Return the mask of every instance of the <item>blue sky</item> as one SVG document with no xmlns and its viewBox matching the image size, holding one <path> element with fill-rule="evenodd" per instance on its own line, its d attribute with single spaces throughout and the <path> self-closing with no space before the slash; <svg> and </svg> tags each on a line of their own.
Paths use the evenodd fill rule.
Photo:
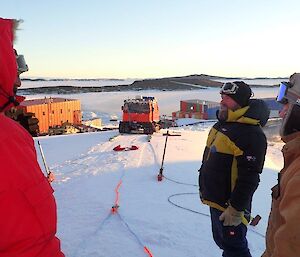
<svg viewBox="0 0 300 257">
<path fill-rule="evenodd" d="M 53 0 L 49 1 L 27 0 L 11 0 L 0 3 L 0 17 L 24 19 L 15 45 L 19 52 L 24 54 L 30 69 L 26 76 L 31 77 L 90 78 L 147 78 L 188 75 L 201 73 L 221 76 L 266 77 L 286 77 L 300 69 L 300 2 L 295 0 L 196 0 L 77 0 Z"/>
</svg>

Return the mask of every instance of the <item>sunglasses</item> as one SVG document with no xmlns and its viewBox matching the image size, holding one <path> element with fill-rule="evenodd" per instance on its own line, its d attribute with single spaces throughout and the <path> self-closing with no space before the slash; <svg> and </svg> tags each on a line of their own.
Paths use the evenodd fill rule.
<svg viewBox="0 0 300 257">
<path fill-rule="evenodd" d="M 290 87 L 290 83 L 286 82 L 281 82 L 279 86 L 278 94 L 276 98 L 276 101 L 280 103 L 285 105 L 286 104 L 288 103 L 288 99 L 286 98 L 286 94 L 288 90 L 291 86 Z"/>
<path fill-rule="evenodd" d="M 278 94 L 276 98 L 276 101 L 284 105 L 290 102 L 293 103 L 300 105 L 300 100 L 299 95 L 298 95 L 292 90 L 288 90 L 294 86 L 291 83 L 287 82 L 281 82 L 279 86 Z"/>
<path fill-rule="evenodd" d="M 24 72 L 27 72 L 28 70 L 28 65 L 26 63 L 25 59 L 23 55 L 16 55 L 17 69 L 19 75 Z"/>
<path fill-rule="evenodd" d="M 235 83 L 231 82 L 226 82 L 226 84 L 225 82 L 221 88 L 220 93 L 221 94 L 236 94 L 237 91 L 239 87 Z"/>
</svg>

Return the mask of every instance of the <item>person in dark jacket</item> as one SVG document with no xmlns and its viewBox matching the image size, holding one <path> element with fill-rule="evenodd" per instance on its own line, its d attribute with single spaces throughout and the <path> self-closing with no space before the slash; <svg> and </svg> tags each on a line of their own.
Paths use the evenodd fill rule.
<svg viewBox="0 0 300 257">
<path fill-rule="evenodd" d="M 222 99 L 220 103 L 221 107 L 217 114 L 218 118 L 218 122 L 213 126 L 209 133 L 205 149 L 203 155 L 202 164 L 199 170 L 199 183 L 200 197 L 203 203 L 211 207 L 210 208 L 213 238 L 216 243 L 223 251 L 223 257 L 251 257 L 246 237 L 248 223 L 251 218 L 251 204 L 253 195 L 259 184 L 259 177 L 263 167 L 267 146 L 267 141 L 262 128 L 266 123 L 268 119 L 270 111 L 264 101 L 259 99 L 250 99 L 252 92 L 249 86 L 242 81 L 227 82 L 222 87 L 220 93 Z"/>
<path fill-rule="evenodd" d="M 18 100 L 15 89 L 20 86 L 20 73 L 25 71 L 26 67 L 17 62 L 15 52 L 13 48 L 14 34 L 15 29 L 18 22 L 16 20 L 0 18 L 0 154 L 1 175 L 0 186 L 0 257 L 64 257 L 60 247 L 60 241 L 56 236 L 57 217 L 56 210 L 56 203 L 53 194 L 53 190 L 47 179 L 43 174 L 38 163 L 33 140 L 30 134 L 20 124 L 4 115 L 5 111 L 13 106 L 18 104 Z"/>
</svg>

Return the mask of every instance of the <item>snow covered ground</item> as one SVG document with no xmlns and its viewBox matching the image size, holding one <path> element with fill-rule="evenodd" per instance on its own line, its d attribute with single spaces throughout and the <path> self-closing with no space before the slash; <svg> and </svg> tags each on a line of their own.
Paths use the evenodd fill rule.
<svg viewBox="0 0 300 257">
<path fill-rule="evenodd" d="M 213 123 L 178 128 L 170 133 L 180 133 L 181 136 L 169 136 L 163 169 L 164 179 L 159 183 L 157 177 L 161 164 L 165 141 L 164 130 L 153 135 L 149 143 L 146 135 L 118 135 L 118 131 L 112 131 L 71 135 L 35 138 L 41 141 L 48 164 L 57 177 L 53 185 L 58 208 L 58 235 L 61 240 L 63 250 L 67 257 L 136 257 L 140 256 L 167 257 L 213 257 L 222 255 L 212 239 L 208 207 L 201 204 L 198 193 L 198 172 L 208 131 Z M 253 215 L 259 214 L 263 218 L 256 227 L 249 227 L 248 240 L 253 257 L 260 257 L 265 247 L 264 238 L 271 201 L 270 188 L 276 183 L 277 173 L 282 165 L 281 142 L 270 142 L 260 185 L 253 198 Z M 127 92 L 122 94 L 100 93 L 77 95 L 83 102 L 84 110 L 114 114 L 114 110 L 128 94 L 135 95 L 137 92 Z M 142 92 L 143 95 L 154 95 L 158 97 L 161 110 L 166 112 L 175 106 L 179 107 L 179 100 L 201 98 L 196 95 L 204 90 L 197 92 Z M 260 96 L 275 96 L 275 89 L 259 89 L 254 93 Z M 216 90 L 205 90 L 208 100 L 219 101 L 219 95 Z M 117 152 L 112 149 L 118 145 L 125 147 L 138 146 L 138 150 Z M 114 214 L 110 211 L 115 204 L 119 205 L 118 211 Z M 147 254 L 145 247 L 151 252 Z"/>
<path fill-rule="evenodd" d="M 95 256 L 116 257 L 148 256 L 143 250 L 144 245 L 152 252 L 152 256 L 190 257 L 195 256 L 221 256 L 220 250 L 214 244 L 211 234 L 207 207 L 201 204 L 198 194 L 197 182 L 202 152 L 205 144 L 208 128 L 200 124 L 192 130 L 180 129 L 181 136 L 169 136 L 163 169 L 164 179 L 159 183 L 157 177 L 161 164 L 165 138 L 161 133 L 154 134 L 149 143 L 146 135 L 120 135 L 110 142 L 109 139 L 119 133 L 114 131 L 66 136 L 39 137 L 49 165 L 56 175 L 57 180 L 53 184 L 58 207 L 58 235 L 62 242 L 62 247 L 67 256 L 74 257 L 91 257 Z M 253 256 L 260 256 L 264 248 L 264 237 L 270 204 L 270 189 L 276 181 L 276 174 L 280 167 L 274 164 L 273 158 L 281 158 L 279 147 L 270 147 L 268 153 L 260 185 L 255 195 L 253 203 L 253 215 L 260 214 L 263 218 L 257 227 L 249 227 L 248 239 Z M 129 147 L 135 144 L 140 149 L 132 151 L 116 152 L 112 149 L 118 145 Z M 118 214 L 111 214 L 111 208 L 116 202 L 117 195 L 116 190 L 119 194 L 118 207 Z"/>
<path fill-rule="evenodd" d="M 80 80 L 66 79 L 62 80 L 56 79 L 58 80 L 47 80 L 43 81 L 39 80 L 23 80 L 22 83 L 22 88 L 26 88 L 47 87 L 67 86 L 82 87 L 96 87 L 109 86 L 124 85 L 128 85 L 134 82 L 136 80 L 134 79 L 102 79 L 84 80 Z"/>
</svg>

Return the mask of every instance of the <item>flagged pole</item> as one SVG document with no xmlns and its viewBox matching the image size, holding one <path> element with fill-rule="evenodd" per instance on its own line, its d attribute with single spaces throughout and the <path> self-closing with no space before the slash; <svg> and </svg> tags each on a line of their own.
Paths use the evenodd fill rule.
<svg viewBox="0 0 300 257">
<path fill-rule="evenodd" d="M 165 142 L 163 154 L 162 160 L 161 167 L 159 171 L 159 173 L 157 177 L 158 181 L 162 181 L 163 175 L 163 167 L 165 155 L 167 143 L 168 138 L 169 134 L 169 130 L 167 130 Z"/>
<path fill-rule="evenodd" d="M 54 174 L 50 171 L 48 166 L 46 162 L 45 156 L 41 145 L 39 140 L 37 140 L 41 154 L 43 162 L 46 172 L 48 181 L 51 182 L 55 181 L 54 180 Z"/>
</svg>

